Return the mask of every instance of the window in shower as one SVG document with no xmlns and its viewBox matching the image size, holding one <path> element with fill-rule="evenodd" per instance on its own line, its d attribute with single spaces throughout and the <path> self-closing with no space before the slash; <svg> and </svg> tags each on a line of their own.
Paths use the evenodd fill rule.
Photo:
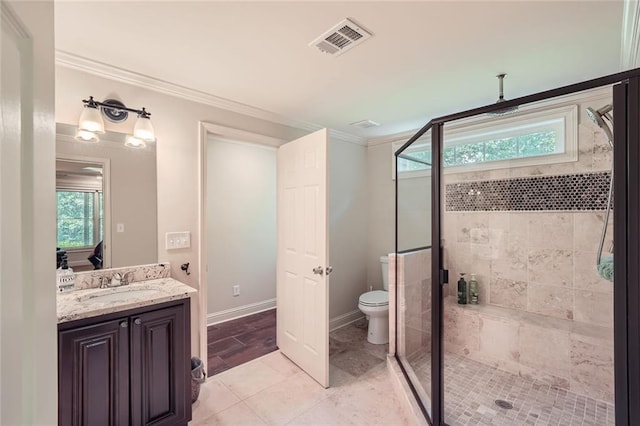
<svg viewBox="0 0 640 426">
<path fill-rule="evenodd" d="M 453 173 L 568 162 L 577 160 L 577 105 L 524 111 L 508 116 L 482 117 L 460 123 L 447 129 L 445 133 L 445 145 L 443 155 L 443 164 L 446 173 Z M 431 150 L 428 144 L 418 141 L 404 152 L 404 157 L 398 159 L 398 172 L 404 177 L 413 177 L 430 174 Z M 393 148 L 394 153 L 403 143 L 399 141 Z"/>
</svg>

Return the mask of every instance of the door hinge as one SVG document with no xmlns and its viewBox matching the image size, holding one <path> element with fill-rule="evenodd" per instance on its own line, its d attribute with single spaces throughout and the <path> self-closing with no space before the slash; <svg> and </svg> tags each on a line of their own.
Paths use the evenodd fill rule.
<svg viewBox="0 0 640 426">
<path fill-rule="evenodd" d="M 441 269 L 440 272 L 440 279 L 441 285 L 447 284 L 449 281 L 449 271 L 446 269 Z"/>
</svg>

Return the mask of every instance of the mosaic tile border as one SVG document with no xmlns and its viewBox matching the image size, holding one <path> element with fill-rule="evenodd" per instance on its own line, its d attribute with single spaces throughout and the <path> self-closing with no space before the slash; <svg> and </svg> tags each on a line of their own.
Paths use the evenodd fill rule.
<svg viewBox="0 0 640 426">
<path fill-rule="evenodd" d="M 552 176 L 542 176 L 493 180 L 452 183 L 445 186 L 445 195 L 446 211 L 598 211 L 606 208 L 611 172 L 597 172 Z"/>
</svg>

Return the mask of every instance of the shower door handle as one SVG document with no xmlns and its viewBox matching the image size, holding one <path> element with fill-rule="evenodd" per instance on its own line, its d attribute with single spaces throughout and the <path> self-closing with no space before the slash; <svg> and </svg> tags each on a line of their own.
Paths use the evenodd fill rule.
<svg viewBox="0 0 640 426">
<path fill-rule="evenodd" d="M 313 273 L 316 274 L 321 275 L 321 277 L 324 273 L 324 268 L 322 266 L 318 266 L 318 267 L 313 268 Z"/>
</svg>

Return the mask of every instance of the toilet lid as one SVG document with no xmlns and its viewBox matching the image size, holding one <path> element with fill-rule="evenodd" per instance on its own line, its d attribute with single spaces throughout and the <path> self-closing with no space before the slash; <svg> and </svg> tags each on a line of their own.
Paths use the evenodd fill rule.
<svg viewBox="0 0 640 426">
<path fill-rule="evenodd" d="M 376 290 L 377 291 L 372 291 L 362 294 L 359 299 L 359 304 L 366 306 L 381 306 L 388 305 L 388 292 L 384 291 Z"/>
</svg>

